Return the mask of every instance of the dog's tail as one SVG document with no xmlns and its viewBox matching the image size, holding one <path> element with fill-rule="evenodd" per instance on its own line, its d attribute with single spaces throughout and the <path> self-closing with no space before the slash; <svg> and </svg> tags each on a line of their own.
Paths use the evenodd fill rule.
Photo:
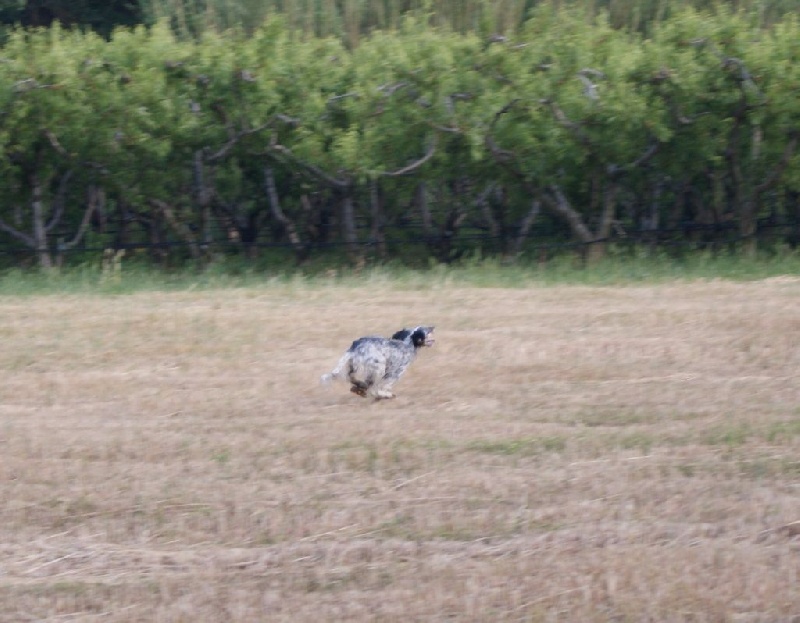
<svg viewBox="0 0 800 623">
<path fill-rule="evenodd" d="M 335 380 L 340 380 L 344 378 L 344 371 L 349 366 L 351 358 L 351 352 L 346 352 L 342 357 L 335 368 L 329 373 L 323 374 L 320 378 L 320 383 L 323 385 L 328 385 Z"/>
</svg>

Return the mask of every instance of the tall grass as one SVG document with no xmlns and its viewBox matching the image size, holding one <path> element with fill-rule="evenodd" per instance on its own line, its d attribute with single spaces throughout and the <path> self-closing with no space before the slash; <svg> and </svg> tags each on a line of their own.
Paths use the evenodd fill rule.
<svg viewBox="0 0 800 623">
<path fill-rule="evenodd" d="M 121 264 L 113 269 L 92 264 L 57 271 L 43 272 L 36 270 L 11 269 L 0 273 L 0 295 L 77 294 L 125 294 L 144 291 L 200 290 L 232 288 L 273 287 L 306 289 L 333 286 L 389 285 L 398 289 L 421 290 L 462 286 L 520 288 L 532 286 L 578 285 L 605 286 L 715 280 L 754 281 L 777 277 L 800 278 L 800 253 L 787 251 L 751 259 L 736 255 L 697 252 L 680 259 L 659 255 L 612 255 L 588 267 L 573 256 L 560 256 L 544 264 L 531 263 L 505 264 L 499 260 L 475 257 L 454 265 L 435 264 L 421 270 L 395 264 L 378 265 L 361 270 L 334 268 L 329 265 L 313 265 L 301 268 L 256 268 L 229 260 L 220 260 L 202 270 L 190 267 L 166 271 L 135 262 Z"/>
<path fill-rule="evenodd" d="M 309 36 L 339 36 L 351 46 L 357 45 L 362 35 L 376 29 L 389 30 L 398 28 L 404 16 L 410 12 L 427 14 L 432 25 L 462 32 L 479 31 L 488 34 L 512 34 L 529 16 L 536 7 L 549 6 L 555 10 L 571 7 L 583 7 L 590 18 L 605 12 L 614 26 L 647 32 L 652 25 L 669 16 L 673 11 L 688 6 L 710 11 L 725 6 L 755 14 L 761 26 L 767 27 L 797 9 L 796 0 L 653 0 L 143 0 L 144 11 L 148 21 L 169 18 L 178 31 L 186 35 L 196 35 L 206 30 L 242 29 L 250 32 L 270 16 L 281 15 L 289 28 Z"/>
</svg>

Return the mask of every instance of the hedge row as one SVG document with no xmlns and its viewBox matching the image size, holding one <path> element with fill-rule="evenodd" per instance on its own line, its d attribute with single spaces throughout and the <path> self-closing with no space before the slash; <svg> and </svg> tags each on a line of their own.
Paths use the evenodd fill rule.
<svg viewBox="0 0 800 623">
<path fill-rule="evenodd" d="M 513 38 L 448 32 L 409 17 L 398 31 L 374 33 L 350 51 L 336 39 L 302 37 L 274 19 L 249 36 L 208 33 L 198 41 L 177 40 L 167 25 L 116 31 L 110 39 L 63 29 L 13 32 L 0 54 L 0 164 L 4 190 L 0 198 L 0 248 L 33 257 L 46 268 L 85 243 L 102 249 L 148 245 L 155 259 L 165 260 L 167 240 L 181 241 L 185 253 L 201 261 L 223 247 L 251 255 L 265 242 L 286 244 L 300 262 L 339 244 L 356 263 L 368 252 L 385 258 L 402 252 L 402 239 L 422 241 L 425 252 L 445 261 L 468 248 L 477 233 L 497 252 L 513 257 L 533 242 L 575 240 L 602 254 L 605 241 L 621 236 L 677 239 L 696 228 L 735 234 L 745 252 L 753 252 L 764 224 L 800 224 L 800 27 L 792 16 L 764 31 L 745 14 L 684 11 L 660 23 L 646 40 L 574 11 L 538 11 Z"/>
</svg>

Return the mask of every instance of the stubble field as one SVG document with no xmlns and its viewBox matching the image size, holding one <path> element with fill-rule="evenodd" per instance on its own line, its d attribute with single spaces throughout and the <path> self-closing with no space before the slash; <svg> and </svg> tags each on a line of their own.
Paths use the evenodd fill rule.
<svg viewBox="0 0 800 623">
<path fill-rule="evenodd" d="M 415 291 L 380 282 L 361 286 L 284 284 L 252 288 L 108 295 L 6 296 L 0 303 L 0 621 L 591 621 L 797 622 L 800 609 L 800 280 L 787 278 L 748 283 L 706 282 L 618 287 L 465 288 L 452 283 Z M 425 350 L 396 387 L 396 400 L 373 403 L 350 394 L 344 384 L 322 389 L 317 383 L 355 337 L 423 323 L 436 325 L 437 346 Z"/>
</svg>

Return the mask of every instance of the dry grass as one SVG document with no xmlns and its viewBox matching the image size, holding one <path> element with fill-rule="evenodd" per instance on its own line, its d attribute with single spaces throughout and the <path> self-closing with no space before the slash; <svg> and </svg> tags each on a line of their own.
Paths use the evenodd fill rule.
<svg viewBox="0 0 800 623">
<path fill-rule="evenodd" d="M 466 289 L 453 286 L 422 292 L 398 292 L 389 287 L 285 286 L 190 293 L 143 293 L 121 296 L 35 296 L 0 299 L 0 497 L 0 621 L 489 621 L 726 621 L 742 623 L 797 621 L 800 614 L 800 341 L 800 280 L 780 279 L 745 284 L 722 282 L 605 288 Z M 319 388 L 317 377 L 330 369 L 353 337 L 418 322 L 437 324 L 437 347 L 426 351 L 398 385 L 396 401 L 371 404 L 348 393 L 346 387 Z"/>
</svg>

